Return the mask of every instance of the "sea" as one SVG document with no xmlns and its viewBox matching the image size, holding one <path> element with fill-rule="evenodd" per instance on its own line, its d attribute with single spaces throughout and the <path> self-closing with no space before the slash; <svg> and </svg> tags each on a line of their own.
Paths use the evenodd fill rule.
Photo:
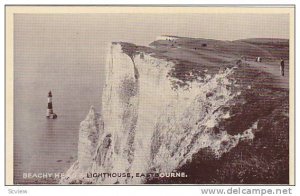
<svg viewBox="0 0 300 196">
<path fill-rule="evenodd" d="M 64 173 L 77 159 L 78 134 L 79 130 L 80 122 L 84 120 L 92 104 L 100 113 L 101 103 L 101 96 L 104 79 L 104 69 L 100 61 L 95 63 L 85 64 L 78 63 L 74 62 L 66 64 L 51 64 L 51 66 L 37 63 L 22 65 L 22 63 L 15 63 L 14 72 L 14 113 L 13 142 L 14 162 L 13 166 L 14 178 L 14 184 L 58 183 L 59 178 L 49 179 L 41 177 L 41 174 L 57 174 Z M 57 119 L 46 119 L 47 101 L 47 97 L 50 90 L 52 91 L 53 106 L 54 112 L 58 115 Z M 28 176 L 40 175 L 40 178 L 28 178 Z"/>
</svg>

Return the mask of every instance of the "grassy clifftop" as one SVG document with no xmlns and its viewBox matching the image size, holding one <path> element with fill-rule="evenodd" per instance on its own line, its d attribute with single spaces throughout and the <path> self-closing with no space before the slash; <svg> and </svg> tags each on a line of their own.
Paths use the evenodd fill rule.
<svg viewBox="0 0 300 196">
<path fill-rule="evenodd" d="M 208 184 L 212 183 L 225 184 L 289 184 L 289 178 L 289 59 L 289 44 L 288 40 L 280 39 L 269 39 L 263 38 L 232 41 L 223 41 L 207 39 L 179 38 L 175 40 L 157 40 L 150 44 L 153 56 L 171 61 L 175 63 L 175 67 L 171 70 L 170 75 L 184 81 L 193 80 L 194 76 L 200 76 L 204 74 L 216 74 L 220 69 L 236 67 L 235 72 L 232 77 L 237 81 L 241 95 L 235 99 L 231 108 L 228 108 L 231 117 L 220 122 L 218 126 L 214 128 L 215 133 L 226 131 L 230 134 L 235 134 L 240 133 L 248 128 L 255 122 L 257 122 L 257 128 L 254 140 L 250 142 L 242 142 L 232 150 L 224 155 L 220 158 L 216 158 L 212 156 L 209 149 L 204 149 L 195 154 L 191 162 L 178 169 L 180 171 L 185 171 L 189 178 L 155 179 L 149 180 L 148 183 L 198 183 Z M 280 58 L 285 58 L 285 76 L 281 76 L 279 68 L 280 62 Z M 262 62 L 255 62 L 255 57 L 262 57 Z"/>
</svg>

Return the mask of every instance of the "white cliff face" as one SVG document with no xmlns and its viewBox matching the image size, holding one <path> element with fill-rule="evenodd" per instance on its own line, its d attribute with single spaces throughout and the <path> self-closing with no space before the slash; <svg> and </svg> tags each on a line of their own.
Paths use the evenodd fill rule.
<svg viewBox="0 0 300 196">
<path fill-rule="evenodd" d="M 134 156 L 134 144 L 137 120 L 138 116 L 137 112 L 138 106 L 138 73 L 135 67 L 134 62 L 128 55 L 124 54 L 120 45 L 116 44 L 112 44 L 107 57 L 106 69 L 107 73 L 106 82 L 102 98 L 103 104 L 103 114 L 105 125 L 105 135 L 111 135 L 112 141 L 110 148 L 113 154 L 110 160 L 111 164 L 107 167 L 101 167 L 98 162 L 98 167 L 102 171 L 111 172 L 115 171 L 120 172 L 129 172 Z M 108 183 L 113 183 L 115 179 L 102 179 Z M 102 164 L 107 164 L 105 160 Z"/>
<path fill-rule="evenodd" d="M 169 77 L 168 73 L 174 64 L 165 60 L 155 58 L 148 54 L 142 53 L 130 56 L 123 52 L 121 44 L 112 44 L 109 48 L 106 66 L 106 82 L 102 99 L 102 111 L 103 121 L 95 115 L 94 110 L 88 114 L 87 118 L 82 122 L 79 135 L 79 144 L 78 161 L 69 169 L 61 183 L 87 183 L 96 183 L 111 184 L 115 183 L 128 184 L 135 184 L 142 183 L 146 180 L 138 177 L 128 178 L 86 178 L 87 173 L 98 172 L 128 172 L 132 174 L 150 172 L 170 172 L 181 166 L 202 148 L 210 148 L 217 158 L 238 144 L 242 140 L 254 138 L 252 131 L 256 127 L 254 125 L 244 132 L 236 135 L 230 135 L 225 131 L 218 133 L 213 133 L 213 128 L 223 119 L 230 118 L 230 113 L 223 110 L 224 106 L 229 106 L 232 99 L 239 95 L 239 91 L 233 91 L 235 81 L 228 78 L 233 72 L 231 68 L 213 76 L 207 75 L 200 81 L 190 82 L 188 87 L 175 89 L 173 85 L 177 79 Z"/>
<path fill-rule="evenodd" d="M 234 97 L 238 96 L 239 92 L 233 93 L 231 87 L 234 87 L 234 81 L 230 81 L 227 77 L 234 71 L 227 68 L 227 70 L 212 77 L 206 78 L 204 83 L 191 83 L 189 90 L 179 90 L 178 97 L 176 101 L 164 107 L 157 119 L 155 126 L 155 131 L 152 138 L 151 154 L 152 158 L 152 163 L 151 167 L 156 172 L 170 172 L 176 168 L 185 164 L 187 160 L 191 160 L 193 154 L 197 153 L 201 149 L 209 147 L 216 157 L 221 157 L 223 153 L 227 152 L 237 145 L 242 140 L 255 138 L 252 132 L 252 127 L 240 134 L 234 135 L 230 135 L 225 131 L 218 133 L 214 133 L 213 128 L 217 126 L 220 121 L 230 117 L 229 113 L 221 110 L 227 106 L 230 106 L 230 102 Z"/>
<path fill-rule="evenodd" d="M 91 167 L 96 148 L 98 144 L 99 137 L 101 137 L 103 133 L 103 122 L 99 114 L 95 112 L 95 110 L 93 106 L 92 106 L 85 120 L 81 122 L 79 132 L 79 137 L 80 139 L 78 143 L 78 161 L 83 169 L 87 169 Z"/>
<path fill-rule="evenodd" d="M 66 173 L 66 178 L 61 179 L 61 183 L 71 183 L 69 182 L 79 183 L 88 182 L 88 179 L 86 179 L 86 174 L 91 168 L 94 161 L 94 158 L 99 141 L 103 134 L 104 129 L 104 125 L 102 120 L 100 114 L 96 113 L 94 107 L 92 106 L 85 120 L 80 123 L 79 135 L 78 148 L 78 159 Z"/>
</svg>

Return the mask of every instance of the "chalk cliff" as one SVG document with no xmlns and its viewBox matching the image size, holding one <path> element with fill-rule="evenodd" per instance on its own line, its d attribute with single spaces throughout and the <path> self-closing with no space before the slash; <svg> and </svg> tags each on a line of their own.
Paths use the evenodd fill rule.
<svg viewBox="0 0 300 196">
<path fill-rule="evenodd" d="M 126 184 L 138 184 L 146 182 L 147 178 L 135 177 L 135 173 L 158 172 L 171 172 L 181 167 L 193 158 L 193 155 L 203 149 L 207 149 L 217 159 L 235 147 L 242 141 L 248 142 L 255 138 L 255 132 L 258 128 L 258 119 L 252 119 L 243 127 L 229 133 L 224 127 L 220 128 L 222 123 L 233 116 L 230 109 L 243 94 L 242 88 L 252 88 L 249 84 L 242 83 L 234 76 L 239 64 L 225 56 L 221 60 L 216 57 L 210 61 L 215 67 L 201 66 L 194 57 L 194 49 L 181 49 L 182 53 L 176 53 L 183 45 L 174 46 L 165 41 L 168 46 L 154 44 L 150 47 L 137 46 L 133 44 L 120 42 L 111 44 L 107 50 L 106 73 L 106 82 L 103 91 L 101 117 L 92 106 L 85 120 L 81 123 L 79 132 L 78 159 L 67 172 L 61 183 L 82 183 L 113 184 L 117 183 Z M 92 173 L 130 172 L 134 177 L 95 177 L 89 178 L 87 174 Z M 203 65 L 208 60 L 203 57 Z M 180 44 L 180 39 L 176 39 L 178 43 Z M 210 47 L 203 44 L 199 46 Z M 172 52 L 172 47 L 177 47 Z M 171 58 L 172 54 L 177 58 Z"/>
</svg>

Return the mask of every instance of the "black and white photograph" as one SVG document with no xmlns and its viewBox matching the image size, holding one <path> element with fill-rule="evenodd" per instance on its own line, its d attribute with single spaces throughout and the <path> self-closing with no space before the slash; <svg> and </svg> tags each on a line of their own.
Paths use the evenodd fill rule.
<svg viewBox="0 0 300 196">
<path fill-rule="evenodd" d="M 61 7 L 39 12 L 43 7 L 31 7 L 27 10 L 13 12 L 14 6 L 8 6 L 6 14 L 10 14 L 7 30 L 11 30 L 7 44 L 12 50 L 5 50 L 11 56 L 11 64 L 6 66 L 6 83 L 12 87 L 7 89 L 12 97 L 6 108 L 11 109 L 6 134 L 12 141 L 5 145 L 12 154 L 8 153 L 10 170 L 5 173 L 11 176 L 6 183 L 13 185 L 294 185 L 294 12 L 294 6 L 241 7 L 238 11 L 233 7 L 159 7 L 129 7 L 97 6 L 90 11 L 73 11 L 64 7 L 65 12 L 59 11 Z"/>
</svg>

